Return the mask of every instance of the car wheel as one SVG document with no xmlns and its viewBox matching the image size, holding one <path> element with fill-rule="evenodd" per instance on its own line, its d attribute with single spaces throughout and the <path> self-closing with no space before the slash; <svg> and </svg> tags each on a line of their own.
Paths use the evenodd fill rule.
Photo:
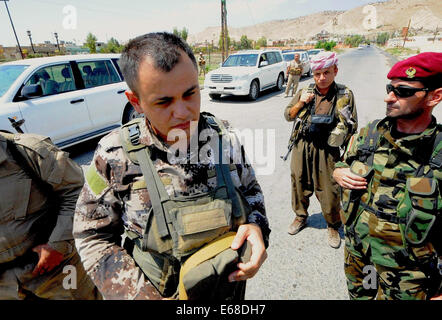
<svg viewBox="0 0 442 320">
<path fill-rule="evenodd" d="M 257 99 L 259 94 L 259 85 L 257 81 L 255 80 L 253 80 L 250 86 L 249 95 L 248 93 L 248 98 L 253 101 Z"/>
<path fill-rule="evenodd" d="M 126 123 L 133 120 L 137 118 L 139 118 L 143 117 L 143 114 L 138 113 L 132 105 L 128 105 L 125 114 L 124 119 L 124 123 Z"/>
<path fill-rule="evenodd" d="M 209 94 L 209 97 L 213 100 L 219 100 L 221 96 L 221 94 Z"/>
<path fill-rule="evenodd" d="M 277 81 L 277 86 L 276 84 L 277 91 L 281 91 L 283 88 L 284 80 L 284 76 L 281 74 L 279 74 Z"/>
</svg>

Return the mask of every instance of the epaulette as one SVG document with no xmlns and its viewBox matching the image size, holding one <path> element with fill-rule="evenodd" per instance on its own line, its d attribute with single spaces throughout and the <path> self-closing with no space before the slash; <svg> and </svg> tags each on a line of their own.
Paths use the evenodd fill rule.
<svg viewBox="0 0 442 320">
<path fill-rule="evenodd" d="M 50 141 L 50 137 L 34 134 L 14 134 L 14 142 L 16 145 L 20 145 L 35 152 L 40 156 L 45 159 L 49 154 L 48 145 L 43 142 Z"/>
</svg>

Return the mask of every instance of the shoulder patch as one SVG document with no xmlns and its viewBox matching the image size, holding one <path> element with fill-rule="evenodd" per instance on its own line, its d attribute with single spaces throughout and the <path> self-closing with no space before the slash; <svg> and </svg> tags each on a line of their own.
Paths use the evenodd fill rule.
<svg viewBox="0 0 442 320">
<path fill-rule="evenodd" d="M 105 178 L 104 178 L 99 174 L 97 170 L 94 162 L 93 161 L 87 170 L 85 176 L 90 189 L 96 196 L 100 195 L 105 189 L 109 187 L 108 183 Z"/>
</svg>

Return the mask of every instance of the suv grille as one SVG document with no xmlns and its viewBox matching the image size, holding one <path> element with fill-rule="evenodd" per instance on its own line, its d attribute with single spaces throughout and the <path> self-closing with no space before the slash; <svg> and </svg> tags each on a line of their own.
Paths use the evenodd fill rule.
<svg viewBox="0 0 442 320">
<path fill-rule="evenodd" d="M 217 83 L 228 83 L 232 81 L 233 77 L 231 75 L 219 74 L 212 74 L 211 77 L 211 81 Z"/>
</svg>

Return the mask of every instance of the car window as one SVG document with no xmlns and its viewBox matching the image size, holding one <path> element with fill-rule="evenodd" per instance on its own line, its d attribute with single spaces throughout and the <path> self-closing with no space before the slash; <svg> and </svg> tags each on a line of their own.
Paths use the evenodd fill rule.
<svg viewBox="0 0 442 320">
<path fill-rule="evenodd" d="M 232 55 L 227 58 L 223 65 L 223 67 L 247 66 L 255 66 L 257 61 L 258 55 L 256 54 L 240 54 L 236 55 Z"/>
<path fill-rule="evenodd" d="M 29 67 L 28 65 L 0 65 L 0 97 L 2 97 L 10 87 L 17 78 L 22 74 L 25 69 Z"/>
<path fill-rule="evenodd" d="M 37 84 L 41 85 L 44 96 L 56 94 L 71 91 L 76 90 L 76 87 L 72 70 L 70 64 L 61 64 L 41 68 L 36 71 L 25 84 L 25 85 Z"/>
<path fill-rule="evenodd" d="M 86 88 L 96 87 L 112 83 L 120 82 L 119 77 L 115 69 L 112 64 L 110 60 L 101 60 L 99 61 L 91 61 L 79 62 L 77 63 L 83 79 Z"/>
<path fill-rule="evenodd" d="M 294 54 L 284 54 L 284 60 L 286 61 L 290 61 L 294 59 Z"/>
<path fill-rule="evenodd" d="M 259 64 L 260 66 L 261 62 L 266 61 L 268 61 L 268 58 L 266 53 L 262 54 L 260 57 Z"/>
<path fill-rule="evenodd" d="M 269 60 L 269 65 L 277 63 L 276 54 L 273 52 L 269 52 L 268 54 L 267 52 L 268 62 Z"/>
<path fill-rule="evenodd" d="M 276 59 L 278 63 L 281 62 L 282 62 L 282 60 L 281 53 L 277 52 L 275 52 Z"/>
</svg>

